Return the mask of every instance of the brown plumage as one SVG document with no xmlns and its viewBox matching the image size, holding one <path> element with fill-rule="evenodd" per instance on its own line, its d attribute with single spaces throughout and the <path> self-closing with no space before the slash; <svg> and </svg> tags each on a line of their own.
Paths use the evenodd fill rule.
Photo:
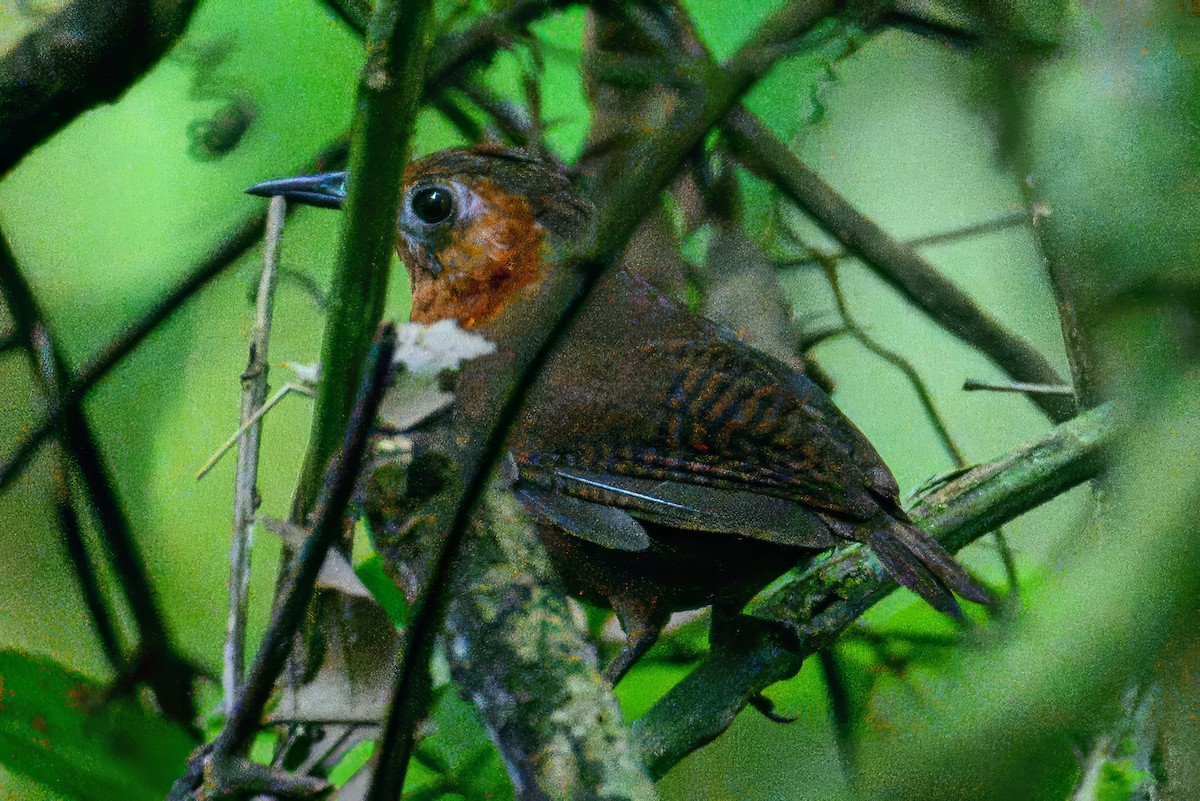
<svg viewBox="0 0 1200 801">
<path fill-rule="evenodd" d="M 694 315 L 641 279 L 618 269 L 602 280 L 572 331 L 533 387 L 509 442 L 517 477 L 514 489 L 538 524 L 550 555 L 569 590 L 613 606 L 628 634 L 627 644 L 606 672 L 615 682 L 653 642 L 671 612 L 713 604 L 716 617 L 734 616 L 754 593 L 798 562 L 845 539 L 866 543 L 893 577 L 943 612 L 962 614 L 952 592 L 982 603 L 987 595 L 942 547 L 909 522 L 898 502 L 896 481 L 869 442 L 808 377 L 753 349 L 721 326 Z M 413 319 L 424 323 L 448 317 L 501 342 L 521 334 L 513 325 L 523 304 L 536 303 L 545 271 L 556 269 L 553 244 L 588 235 L 590 211 L 557 167 L 524 152 L 479 148 L 442 151 L 412 164 L 406 177 L 396 243 L 413 283 Z M 343 185 L 322 176 L 261 184 L 257 194 L 287 194 L 310 201 L 314 186 Z"/>
</svg>

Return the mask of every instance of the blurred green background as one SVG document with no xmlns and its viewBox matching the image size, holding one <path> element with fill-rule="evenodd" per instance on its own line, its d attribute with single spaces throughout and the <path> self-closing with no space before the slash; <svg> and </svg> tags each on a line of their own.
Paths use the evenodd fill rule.
<svg viewBox="0 0 1200 801">
<path fill-rule="evenodd" d="M 1025 152 L 1015 149 L 1001 111 L 1010 87 L 995 54 L 897 30 L 858 38 L 850 55 L 819 52 L 781 63 L 747 101 L 793 144 L 798 154 L 859 209 L 902 240 L 946 232 L 1012 215 L 1030 202 L 1023 168 L 1037 169 L 1061 203 L 1047 219 L 1059 248 L 1087 248 L 1071 238 L 1070 215 L 1126 244 L 1132 236 L 1165 253 L 1177 240 L 1162 233 L 1184 209 L 1153 194 L 1195 138 L 1195 56 L 1168 24 L 1126 26 L 1090 9 L 1020 2 L 995 5 L 1014 38 L 1046 38 L 1075 44 L 1020 87 L 1030 115 Z M 317 0 L 201 3 L 180 45 L 118 102 L 85 114 L 25 159 L 0 185 L 0 222 L 72 365 L 79 364 L 144 311 L 262 201 L 241 194 L 251 183 L 292 174 L 349 126 L 361 43 Z M 228 458 L 199 484 L 193 473 L 234 430 L 259 256 L 255 251 L 204 289 L 98 386 L 86 402 L 173 633 L 186 655 L 217 675 L 224 628 L 234 461 Z M 684 761 L 660 783 L 664 799 L 825 799 L 849 797 L 822 669 L 811 659 L 799 677 L 768 692 L 794 724 L 782 727 L 746 711 L 722 739 Z M 55 531 L 52 479 L 43 454 L 0 500 L 0 648 L 51 659 L 78 680 L 110 678 Z M 1050 423 L 1019 394 L 962 393 L 963 379 L 1003 377 L 988 361 L 911 309 L 864 266 L 847 259 L 840 273 L 854 315 L 879 342 L 911 359 L 968 459 L 984 461 L 1044 434 Z M 1070 375 L 1037 232 L 1024 223 L 923 250 L 946 275 Z M 952 467 L 906 378 L 847 336 L 825 340 L 812 355 L 837 381 L 835 400 L 873 441 L 907 492 Z M 946 712 L 946 699 L 964 699 L 939 681 L 965 672 L 961 650 L 899 643 L 902 671 L 881 666 L 878 650 L 860 636 L 840 644 L 833 652 L 852 699 L 853 736 L 879 773 L 887 773 L 889 759 L 870 752 L 914 716 Z M 302 208 L 289 219 L 282 248 L 286 276 L 280 286 L 270 359 L 310 363 L 317 359 L 323 316 L 318 300 L 297 274 L 325 287 L 340 231 L 337 214 Z M 1057 602 L 1055 582 L 1088 550 L 1087 489 L 1078 489 L 1007 526 L 1027 609 Z M 573 8 L 532 27 L 546 48 L 543 84 L 551 143 L 568 162 L 580 151 L 588 115 L 578 68 L 584 13 Z M 260 482 L 263 514 L 285 518 L 309 428 L 309 401 L 292 397 L 266 418 Z M 42 413 L 23 353 L 0 355 L 0 439 L 6 454 Z M 691 0 L 700 33 L 718 56 L 729 55 L 777 1 Z M 957 638 L 954 627 L 903 591 L 881 603 L 866 619 L 871 633 Z M 789 269 L 781 280 L 798 322 L 835 322 L 836 305 L 819 268 Z M 238 98 L 256 111 L 237 147 L 215 159 L 195 152 L 193 133 Z M 1041 753 L 1039 797 L 1066 798 L 1078 777 L 1072 735 L 1064 729 Z M 620 688 L 627 715 L 636 718 L 687 666 L 651 659 Z M 96 798 L 86 784 L 6 771 L 0 763 L 0 798 Z M 260 531 L 255 543 L 252 640 L 261 632 L 275 575 L 276 541 Z M 779 248 L 774 196 L 753 178 L 745 179 L 748 219 L 770 253 Z M 52 7 L 41 3 L 0 8 L 0 45 L 8 46 Z M 458 143 L 453 128 L 429 110 L 420 118 L 415 155 Z M 964 562 L 996 586 L 1005 576 L 993 542 L 985 538 L 962 552 Z M 496 90 L 520 100 L 522 58 L 503 54 L 485 74 Z M 785 211 L 794 233 L 827 250 L 838 249 L 813 223 Z M 398 270 L 390 304 L 397 320 L 407 313 L 407 289 Z M 441 2 L 441 19 L 460 9 L 476 5 Z M 1198 246 L 1186 228 L 1179 237 L 1193 257 Z M 1147 182 L 1113 186 L 1127 172 Z M 1117 281 L 1096 262 L 1096 281 Z M 271 382 L 278 387 L 287 372 L 276 366 Z"/>
</svg>

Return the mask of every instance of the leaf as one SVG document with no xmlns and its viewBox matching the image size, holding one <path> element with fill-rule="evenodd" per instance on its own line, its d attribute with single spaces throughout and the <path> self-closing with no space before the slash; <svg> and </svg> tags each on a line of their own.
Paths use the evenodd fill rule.
<svg viewBox="0 0 1200 801">
<path fill-rule="evenodd" d="M 53 787 L 57 795 L 81 801 L 97 801 L 154 799 L 161 800 L 181 770 L 194 744 L 183 730 L 146 710 L 132 698 L 106 699 L 104 687 L 56 662 L 15 651 L 0 651 L 0 757 L 6 769 Z"/>
</svg>

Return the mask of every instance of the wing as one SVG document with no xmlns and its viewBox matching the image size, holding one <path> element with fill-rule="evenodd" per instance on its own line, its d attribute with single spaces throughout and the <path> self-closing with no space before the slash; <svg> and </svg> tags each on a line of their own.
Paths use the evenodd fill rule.
<svg viewBox="0 0 1200 801">
<path fill-rule="evenodd" d="M 539 520 L 559 526 L 575 536 L 614 549 L 635 551 L 647 548 L 650 540 L 638 520 L 691 531 L 731 532 L 769 542 L 822 550 L 837 541 L 821 518 L 802 504 L 746 491 L 677 482 L 556 468 L 548 475 L 536 469 L 521 469 L 522 480 L 516 492 Z"/>
<path fill-rule="evenodd" d="M 602 286 L 564 348 L 554 356 L 531 398 L 512 441 L 521 480 L 543 492 L 621 509 L 634 518 L 699 530 L 736 532 L 762 539 L 809 547 L 825 547 L 834 540 L 817 513 L 827 513 L 865 521 L 879 511 L 881 499 L 896 497 L 896 482 L 866 439 L 810 380 L 747 346 L 724 328 L 695 317 L 635 277 L 620 273 Z"/>
</svg>

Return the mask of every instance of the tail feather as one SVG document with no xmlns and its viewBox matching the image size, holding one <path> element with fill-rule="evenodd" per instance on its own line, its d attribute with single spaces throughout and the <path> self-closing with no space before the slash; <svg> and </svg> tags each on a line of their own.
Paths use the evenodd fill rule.
<svg viewBox="0 0 1200 801">
<path fill-rule="evenodd" d="M 989 603 L 990 596 L 943 547 L 921 529 L 887 515 L 883 520 L 877 518 L 871 521 L 870 533 L 865 539 L 890 575 L 902 585 L 914 591 L 935 608 L 954 617 L 962 617 L 962 611 L 952 593 L 979 603 Z"/>
</svg>

